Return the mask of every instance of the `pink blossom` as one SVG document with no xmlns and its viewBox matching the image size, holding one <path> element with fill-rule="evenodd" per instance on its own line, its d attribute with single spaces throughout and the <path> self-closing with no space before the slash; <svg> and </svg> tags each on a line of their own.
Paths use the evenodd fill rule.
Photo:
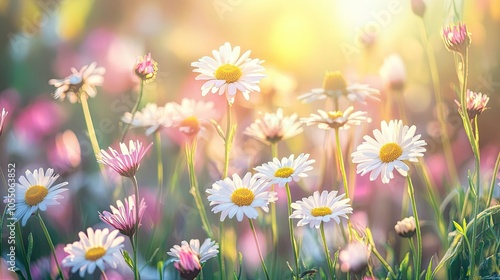
<svg viewBox="0 0 500 280">
<path fill-rule="evenodd" d="M 134 235 L 135 231 L 136 218 L 136 214 L 135 195 L 132 195 L 124 200 L 125 203 L 119 200 L 116 201 L 117 206 L 116 208 L 112 205 L 110 206 L 112 213 L 105 211 L 101 214 L 99 211 L 99 216 L 102 221 L 110 225 L 116 229 L 118 229 L 121 233 L 130 237 Z M 147 207 L 143 197 L 139 206 L 139 211 L 138 215 L 139 219 L 139 223 L 138 226 L 140 226 L 143 215 L 146 208 Z"/>
<path fill-rule="evenodd" d="M 179 271 L 181 278 L 189 280 L 195 279 L 201 270 L 200 262 L 197 254 L 190 249 L 186 249 L 179 252 L 179 262 L 174 263 L 175 268 Z"/>
<path fill-rule="evenodd" d="M 152 59 L 151 57 L 151 53 L 148 53 L 148 55 L 144 55 L 144 57 L 138 57 L 134 69 L 134 73 L 140 78 L 147 83 L 148 83 L 154 80 L 156 76 L 158 69 L 157 62 Z"/>
<path fill-rule="evenodd" d="M 125 143 L 120 143 L 121 154 L 117 151 L 110 147 L 109 148 L 110 153 L 108 153 L 103 149 L 98 156 L 98 162 L 106 165 L 112 168 L 122 176 L 127 177 L 133 177 L 136 173 L 140 166 L 141 161 L 145 154 L 149 150 L 153 143 L 151 143 L 145 148 L 142 143 L 137 140 L 136 142 L 129 140 L 129 146 L 127 147 Z"/>
</svg>

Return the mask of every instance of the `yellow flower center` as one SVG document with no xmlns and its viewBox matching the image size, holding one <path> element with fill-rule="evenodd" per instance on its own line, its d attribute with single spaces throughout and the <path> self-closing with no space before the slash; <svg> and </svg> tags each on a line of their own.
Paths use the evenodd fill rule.
<svg viewBox="0 0 500 280">
<path fill-rule="evenodd" d="M 294 169 L 289 167 L 282 167 L 275 171 L 275 172 L 274 176 L 276 177 L 283 178 L 287 178 L 291 176 L 294 173 Z"/>
<path fill-rule="evenodd" d="M 33 186 L 32 186 L 27 190 L 25 194 L 25 198 L 26 204 L 30 206 L 34 206 L 38 204 L 44 200 L 44 199 L 48 194 L 48 190 L 45 186 L 35 185 Z"/>
<path fill-rule="evenodd" d="M 343 116 L 343 112 L 341 111 L 330 111 L 326 114 L 328 114 L 328 117 L 334 120 Z"/>
<path fill-rule="evenodd" d="M 95 261 L 99 259 L 106 254 L 106 249 L 105 249 L 102 247 L 92 247 L 94 248 L 90 248 L 85 254 L 85 257 L 86 259 L 91 261 Z"/>
<path fill-rule="evenodd" d="M 232 193 L 231 197 L 231 201 L 238 206 L 250 206 L 254 199 L 254 195 L 252 191 L 246 188 L 238 188 Z"/>
<path fill-rule="evenodd" d="M 338 90 L 342 91 L 346 90 L 347 84 L 347 83 L 344 77 L 340 71 L 327 71 L 325 75 L 323 83 L 323 87 L 325 91 L 338 91 Z"/>
<path fill-rule="evenodd" d="M 237 81 L 242 75 L 242 72 L 240 68 L 234 65 L 230 64 L 225 64 L 220 66 L 219 66 L 215 72 L 215 75 L 216 79 L 220 80 L 224 80 L 228 83 L 232 83 Z"/>
<path fill-rule="evenodd" d="M 315 217 L 322 216 L 324 216 L 332 214 L 332 210 L 328 207 L 324 206 L 322 207 L 317 207 L 312 209 L 311 211 L 311 215 Z"/>
<path fill-rule="evenodd" d="M 184 131 L 186 134 L 196 134 L 200 129 L 200 125 L 197 117 L 195 116 L 190 116 L 181 121 L 181 122 L 180 126 L 184 128 L 188 128 L 188 129 Z"/>
<path fill-rule="evenodd" d="M 390 142 L 392 143 L 387 143 L 381 147 L 380 151 L 379 156 L 382 162 L 387 163 L 392 162 L 401 156 L 403 151 L 401 147 L 396 143 Z"/>
</svg>

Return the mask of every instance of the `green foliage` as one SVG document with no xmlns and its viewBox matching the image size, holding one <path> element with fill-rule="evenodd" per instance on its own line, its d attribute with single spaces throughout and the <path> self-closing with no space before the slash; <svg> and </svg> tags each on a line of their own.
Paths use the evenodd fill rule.
<svg viewBox="0 0 500 280">
<path fill-rule="evenodd" d="M 470 259 L 470 253 L 465 240 L 476 240 L 477 245 L 475 250 L 476 260 L 476 264 L 480 267 L 479 272 L 481 277 L 491 277 L 500 274 L 498 258 L 500 250 L 500 206 L 494 206 L 479 213 L 476 219 L 472 220 L 467 224 L 464 223 L 461 225 L 455 222 L 456 231 L 451 233 L 452 242 L 449 248 L 441 260 L 432 274 L 432 279 L 434 279 L 437 272 L 446 265 L 449 279 L 467 279 Z M 476 239 L 472 238 L 473 223 L 476 223 Z"/>
<path fill-rule="evenodd" d="M 134 268 L 133 261 L 130 256 L 128 252 L 126 250 L 122 250 L 121 252 L 125 262 L 126 262 L 126 263 L 131 269 L 132 271 Z"/>
</svg>

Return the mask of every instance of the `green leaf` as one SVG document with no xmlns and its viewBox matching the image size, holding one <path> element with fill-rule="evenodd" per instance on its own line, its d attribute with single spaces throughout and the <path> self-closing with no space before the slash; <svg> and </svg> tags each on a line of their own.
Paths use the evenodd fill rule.
<svg viewBox="0 0 500 280">
<path fill-rule="evenodd" d="M 121 253 L 124 259 L 124 260 L 129 267 L 133 272 L 134 268 L 133 261 L 129 255 L 129 253 L 125 250 L 121 250 Z"/>
<path fill-rule="evenodd" d="M 20 279 L 25 280 L 26 280 L 25 276 L 22 274 L 21 269 L 20 271 L 17 267 L 14 271 L 19 277 Z"/>
<path fill-rule="evenodd" d="M 159 250 L 159 248 L 156 248 L 156 249 L 152 254 L 150 258 L 143 266 L 140 270 L 144 269 L 144 267 L 145 267 L 152 262 L 153 258 L 155 257 Z"/>
<path fill-rule="evenodd" d="M 459 233 L 464 234 L 464 232 L 463 227 L 459 224 L 457 222 L 453 221 L 453 223 L 458 232 L 461 232 Z"/>
<path fill-rule="evenodd" d="M 432 257 L 431 257 L 427 270 L 425 277 L 425 280 L 430 280 L 434 279 L 432 277 L 432 264 L 434 256 Z"/>
<path fill-rule="evenodd" d="M 33 237 L 31 231 L 28 236 L 28 240 L 27 257 L 27 262 L 30 263 L 31 263 L 31 259 L 33 248 Z"/>
<path fill-rule="evenodd" d="M 216 120 L 212 119 L 210 120 L 216 130 L 217 133 L 221 139 L 225 142 L 225 138 L 224 133 L 221 127 L 217 122 Z"/>
<path fill-rule="evenodd" d="M 409 258 L 409 254 L 411 254 L 408 252 L 403 259 L 400 264 L 399 269 L 398 280 L 406 279 L 406 275 L 408 275 Z"/>
</svg>

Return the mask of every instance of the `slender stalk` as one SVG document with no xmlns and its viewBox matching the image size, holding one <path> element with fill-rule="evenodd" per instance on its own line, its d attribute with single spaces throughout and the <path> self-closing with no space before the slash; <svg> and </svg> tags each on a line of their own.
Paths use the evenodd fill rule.
<svg viewBox="0 0 500 280">
<path fill-rule="evenodd" d="M 17 222 L 16 225 L 16 238 L 19 245 L 19 249 L 21 250 L 21 254 L 23 258 L 24 263 L 28 280 L 32 280 L 32 278 L 30 268 L 30 264 L 27 259 L 24 243 L 22 235 L 22 231 L 21 229 L 20 222 Z"/>
<path fill-rule="evenodd" d="M 258 239 L 255 228 L 251 219 L 248 219 L 251 229 L 253 233 L 254 238 L 257 248 L 258 252 L 261 262 L 261 264 L 267 280 L 270 280 L 269 274 L 263 257 Z"/>
<path fill-rule="evenodd" d="M 291 204 L 292 203 L 291 199 L 291 195 L 290 188 L 288 183 L 286 183 L 285 187 L 286 187 L 288 207 L 289 227 L 289 231 L 292 248 L 294 254 L 294 258 L 297 278 L 300 276 L 299 261 L 299 257 L 298 259 L 299 254 L 294 235 L 293 222 L 291 218 L 289 217 L 292 215 L 292 211 Z"/>
<path fill-rule="evenodd" d="M 488 208 L 490 207 L 493 194 L 493 192 L 495 184 L 496 175 L 499 169 L 500 163 L 500 154 L 499 152 L 493 171 L 493 173 L 489 190 L 488 197 L 486 203 L 486 208 Z"/>
<path fill-rule="evenodd" d="M 139 192 L 137 178 L 134 176 L 130 178 L 134 186 L 135 200 L 135 206 L 136 204 L 135 211 L 135 215 L 136 221 L 134 227 L 134 233 L 133 238 L 131 236 L 131 242 L 133 240 L 132 244 L 134 256 L 134 278 L 135 280 L 139 280 L 140 278 L 139 270 L 138 265 L 138 235 L 139 213 Z"/>
<path fill-rule="evenodd" d="M 371 247 L 372 252 L 385 268 L 386 269 L 387 269 L 393 278 L 396 279 L 397 277 L 396 275 L 389 264 L 387 262 L 380 254 L 376 248 L 374 244 L 373 243 Z M 417 279 L 419 278 L 414 278 Z"/>
<path fill-rule="evenodd" d="M 415 246 L 414 247 L 414 242 L 413 237 L 412 237 L 408 239 L 409 243 L 410 250 L 413 262 L 413 267 L 417 267 L 416 261 L 417 262 Z"/>
<path fill-rule="evenodd" d="M 161 135 L 159 130 L 155 133 L 156 143 L 155 143 L 157 154 L 157 169 L 158 185 L 159 197 L 160 201 L 163 201 L 163 175 L 164 171 L 163 164 L 162 153 L 161 149 L 162 149 L 161 139 Z"/>
<path fill-rule="evenodd" d="M 352 199 L 349 195 L 349 189 L 346 172 L 344 163 L 343 154 L 341 148 L 339 133 L 339 129 L 335 129 L 336 147 L 337 149 L 338 163 L 340 166 L 341 173 L 344 189 L 346 196 L 346 198 L 350 199 L 351 206 L 353 203 L 353 196 Z M 352 226 L 350 221 L 349 218 L 347 221 L 348 225 L 348 239 L 350 242 L 351 238 L 351 230 Z"/>
<path fill-rule="evenodd" d="M 143 94 L 144 86 L 144 82 L 145 81 L 141 80 L 139 94 L 138 98 L 131 112 L 131 121 L 133 121 L 136 113 L 140 104 Z M 123 142 L 127 134 L 130 127 L 130 123 L 126 123 L 124 128 L 122 132 L 121 141 L 119 142 Z"/>
<path fill-rule="evenodd" d="M 108 280 L 108 278 L 104 270 L 101 270 L 104 280 Z"/>
<path fill-rule="evenodd" d="M 193 196 L 195 200 L 195 203 L 198 209 L 202 223 L 203 228 L 208 236 L 209 238 L 213 239 L 213 235 L 203 202 L 199 189 L 194 167 L 194 159 L 196 151 L 197 144 L 196 139 L 192 139 L 191 143 L 186 143 L 186 154 L 190 183 L 191 185 L 190 192 Z"/>
<path fill-rule="evenodd" d="M 272 241 L 274 254 L 272 266 L 272 272 L 274 273 L 276 270 L 276 264 L 278 252 L 278 243 L 279 235 L 277 221 L 277 215 L 276 204 L 272 203 L 270 206 L 272 236 Z M 272 144 L 271 142 L 271 149 L 272 157 L 273 159 L 278 157 L 278 144 L 277 142 L 273 142 Z M 274 191 L 275 187 L 274 183 L 271 187 L 271 191 Z"/>
<path fill-rule="evenodd" d="M 220 271 L 220 278 L 221 280 L 225 280 L 226 278 L 225 263 L 223 253 L 223 248 L 225 248 L 225 240 L 223 224 L 222 220 L 219 224 L 219 250 L 218 259 Z"/>
<path fill-rule="evenodd" d="M 419 279 L 421 266 L 422 252 L 422 241 L 420 225 L 418 215 L 415 197 L 414 190 L 414 189 L 411 178 L 408 173 L 407 177 L 408 185 L 408 193 L 410 197 L 410 200 L 412 204 L 413 215 L 415 219 L 416 229 L 417 242 L 416 259 L 415 275 L 414 279 Z"/>
<path fill-rule="evenodd" d="M 429 42 L 427 33 L 423 19 L 419 21 L 420 23 L 420 31 L 423 43 L 425 45 L 431 77 L 433 84 L 436 101 L 436 106 L 439 124 L 440 124 L 440 129 L 442 132 L 441 137 L 445 159 L 448 167 L 448 170 L 451 182 L 455 185 L 459 184 L 457 170 L 450 141 L 445 117 L 444 106 L 444 100 L 440 85 L 440 81 L 438 69 L 436 60 L 434 52 Z"/>
<path fill-rule="evenodd" d="M 58 270 L 58 272 L 62 280 L 66 279 L 65 278 L 63 273 L 62 272 L 55 250 L 55 248 L 52 241 L 48 231 L 39 212 L 36 213 L 38 214 L 36 214 L 40 222 L 40 224 L 44 233 L 52 253 Z"/>
<path fill-rule="evenodd" d="M 325 235 L 324 230 L 324 224 L 325 223 L 321 222 L 320 229 L 320 231 L 324 247 L 324 249 L 327 260 L 330 276 L 331 280 L 332 279 L 334 278 L 334 274 L 333 265 L 330 254 L 327 244 Z"/>
<path fill-rule="evenodd" d="M 81 100 L 82 108 L 89 136 L 89 140 L 90 140 L 94 155 L 95 156 L 97 156 L 100 152 L 100 148 L 97 139 L 96 134 L 90 112 L 87 100 L 87 98 L 83 96 L 79 99 Z M 105 168 L 103 164 L 98 164 L 101 173 L 104 181 L 108 185 L 108 181 Z"/>
</svg>

